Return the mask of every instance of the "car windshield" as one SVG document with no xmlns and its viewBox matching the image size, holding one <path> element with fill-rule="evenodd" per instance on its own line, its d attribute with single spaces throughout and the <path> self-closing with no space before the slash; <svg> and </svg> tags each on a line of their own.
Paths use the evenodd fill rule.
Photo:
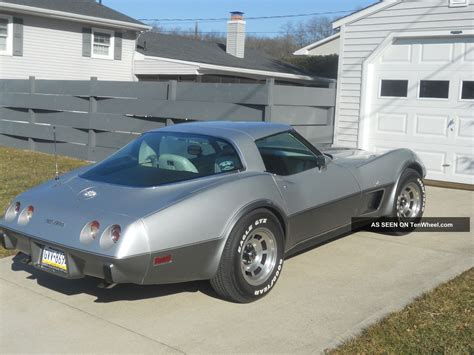
<svg viewBox="0 0 474 355">
<path fill-rule="evenodd" d="M 95 181 L 134 187 L 150 187 L 234 171 L 242 169 L 242 163 L 234 147 L 224 140 L 209 136 L 169 132 L 151 132 L 143 135 L 97 165 L 81 175 L 82 178 Z"/>
</svg>

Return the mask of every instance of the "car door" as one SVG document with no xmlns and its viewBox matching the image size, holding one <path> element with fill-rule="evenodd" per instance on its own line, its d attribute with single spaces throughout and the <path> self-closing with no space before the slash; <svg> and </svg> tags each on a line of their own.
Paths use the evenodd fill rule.
<svg viewBox="0 0 474 355">
<path fill-rule="evenodd" d="M 272 173 L 275 181 L 285 201 L 289 218 L 289 238 L 287 246 L 290 247 L 304 240 L 324 233 L 331 230 L 351 223 L 351 217 L 355 216 L 361 200 L 361 193 L 359 185 L 350 171 L 346 168 L 335 164 L 330 158 L 326 157 L 294 131 L 282 133 L 259 140 L 256 143 L 268 172 Z"/>
</svg>

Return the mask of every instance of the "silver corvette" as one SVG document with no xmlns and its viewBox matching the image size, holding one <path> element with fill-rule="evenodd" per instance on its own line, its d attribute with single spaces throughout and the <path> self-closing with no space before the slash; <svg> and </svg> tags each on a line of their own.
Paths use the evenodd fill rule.
<svg viewBox="0 0 474 355">
<path fill-rule="evenodd" d="M 370 217 L 391 216 L 397 218 L 421 218 L 425 203 L 424 166 L 411 150 L 401 149 L 378 154 L 357 150 L 333 148 L 321 151 L 309 143 L 289 126 L 279 124 L 236 122 L 206 122 L 174 125 L 144 134 L 102 162 L 79 169 L 27 191 L 16 198 L 0 221 L 0 237 L 5 248 L 18 250 L 27 256 L 27 261 L 39 269 L 67 278 L 98 277 L 106 287 L 119 283 L 160 284 L 208 279 L 219 296 L 235 302 L 250 302 L 267 294 L 275 285 L 281 273 L 285 256 L 296 253 L 309 246 L 335 237 L 350 230 L 352 217 Z"/>
</svg>

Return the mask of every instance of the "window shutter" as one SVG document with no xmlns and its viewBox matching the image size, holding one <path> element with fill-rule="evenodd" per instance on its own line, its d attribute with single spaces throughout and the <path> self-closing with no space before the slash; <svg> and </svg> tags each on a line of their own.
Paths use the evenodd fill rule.
<svg viewBox="0 0 474 355">
<path fill-rule="evenodd" d="M 117 60 L 122 60 L 122 40 L 123 34 L 119 32 L 115 32 L 114 37 L 114 59 Z"/>
<path fill-rule="evenodd" d="M 83 28 L 82 30 L 83 38 L 82 49 L 82 53 L 83 57 L 91 57 L 91 51 L 92 33 L 92 29 L 90 28 Z"/>
<path fill-rule="evenodd" d="M 23 19 L 14 17 L 13 20 L 13 55 L 16 56 L 23 56 Z"/>
</svg>

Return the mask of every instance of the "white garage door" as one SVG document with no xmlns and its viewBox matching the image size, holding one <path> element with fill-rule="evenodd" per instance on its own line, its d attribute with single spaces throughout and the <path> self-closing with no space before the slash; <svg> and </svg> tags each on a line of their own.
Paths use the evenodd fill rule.
<svg viewBox="0 0 474 355">
<path fill-rule="evenodd" d="M 378 151 L 404 147 L 414 150 L 421 158 L 428 169 L 427 179 L 474 184 L 474 37 L 441 38 L 398 39 L 373 61 L 373 77 L 369 105 L 369 123 L 366 133 L 366 148 Z"/>
</svg>

